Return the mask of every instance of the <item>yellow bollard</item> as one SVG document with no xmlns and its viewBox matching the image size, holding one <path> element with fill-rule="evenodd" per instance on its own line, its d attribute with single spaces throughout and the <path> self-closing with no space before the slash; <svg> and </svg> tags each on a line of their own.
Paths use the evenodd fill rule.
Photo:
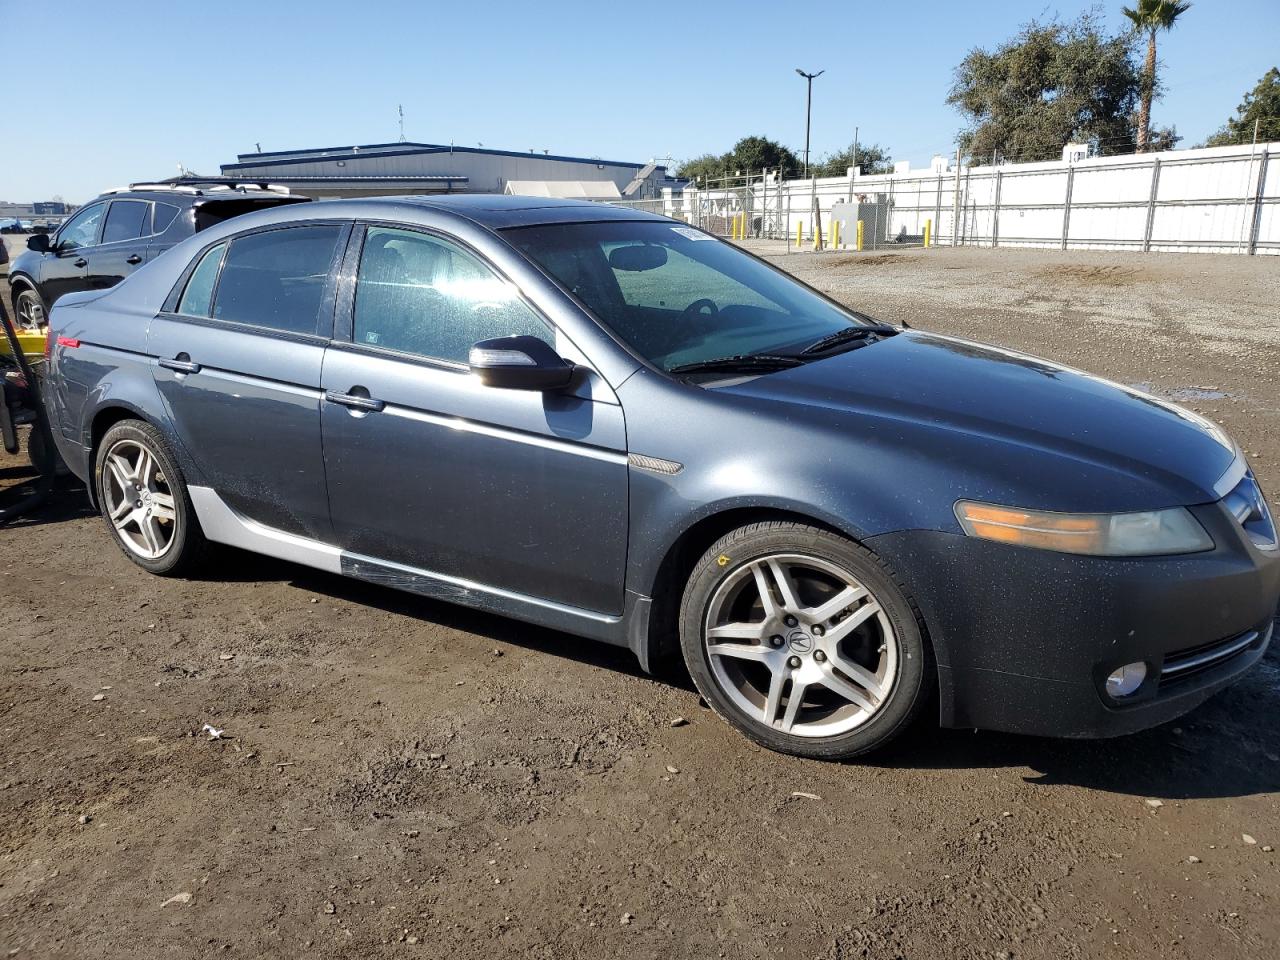
<svg viewBox="0 0 1280 960">
<path fill-rule="evenodd" d="M 735 241 L 737 240 L 738 219 L 736 213 L 731 220 L 731 239 Z"/>
<path fill-rule="evenodd" d="M 863 251 L 864 229 L 864 220 L 857 220 L 856 237 L 856 247 L 857 251 Z"/>
<path fill-rule="evenodd" d="M 832 249 L 840 249 L 840 220 L 833 220 L 831 225 L 832 239 Z"/>
<path fill-rule="evenodd" d="M 803 242 L 803 221 L 797 221 L 796 238 L 796 248 L 798 249 L 802 248 Z"/>
<path fill-rule="evenodd" d="M 931 227 L 932 223 L 931 219 L 927 219 L 925 222 L 923 239 L 925 248 L 929 248 L 931 244 Z"/>
</svg>

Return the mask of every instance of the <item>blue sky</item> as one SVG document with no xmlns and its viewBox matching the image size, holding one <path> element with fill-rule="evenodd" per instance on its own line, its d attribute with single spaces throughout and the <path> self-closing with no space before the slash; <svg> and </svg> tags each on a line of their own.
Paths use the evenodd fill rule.
<svg viewBox="0 0 1280 960">
<path fill-rule="evenodd" d="M 804 84 L 793 69 L 827 70 L 814 84 L 813 156 L 846 146 L 857 124 L 863 140 L 888 145 L 894 157 L 924 164 L 934 152 L 950 152 L 961 120 L 944 102 L 955 64 L 974 46 L 994 46 L 1032 16 L 1075 16 L 1093 3 L 1000 0 L 808 3 L 796 14 L 780 3 L 438 2 L 323 0 L 214 4 L 0 0 L 0 34 L 10 57 L 27 49 L 41 52 L 39 68 L 20 56 L 8 66 L 8 146 L 0 152 L 0 199 L 23 201 L 60 196 L 78 203 L 113 185 L 175 174 L 179 163 L 206 174 L 245 151 L 395 141 L 398 103 L 404 106 L 407 139 L 642 161 L 724 151 L 740 136 L 759 132 L 801 149 L 804 136 Z M 1173 123 L 1192 145 L 1221 125 L 1266 70 L 1280 61 L 1280 3 L 1275 0 L 1198 0 L 1177 29 L 1160 41 L 1167 93 L 1153 113 L 1156 124 Z M 1098 5 L 1109 25 L 1119 28 L 1121 0 Z M 11 40 L 38 37 L 36 46 Z"/>
</svg>

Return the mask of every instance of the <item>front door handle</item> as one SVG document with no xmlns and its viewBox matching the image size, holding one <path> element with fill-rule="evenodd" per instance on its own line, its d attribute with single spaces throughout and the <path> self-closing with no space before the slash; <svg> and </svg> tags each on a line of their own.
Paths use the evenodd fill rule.
<svg viewBox="0 0 1280 960">
<path fill-rule="evenodd" d="M 82 268 L 87 266 L 87 260 L 82 257 L 74 261 L 74 266 L 78 268 Z"/>
<path fill-rule="evenodd" d="M 127 257 L 125 262 L 130 265 L 136 265 L 142 262 L 142 256 L 135 254 L 133 254 Z"/>
<path fill-rule="evenodd" d="M 367 396 L 361 396 L 349 393 L 341 393 L 327 390 L 324 397 L 327 402 L 344 406 L 356 410 L 370 412 L 381 412 L 385 406 L 385 402 L 381 400 Z"/>
<path fill-rule="evenodd" d="M 193 362 L 188 359 L 174 358 L 176 359 L 160 359 L 158 362 L 161 367 L 180 373 L 187 374 L 199 373 L 202 368 L 200 364 Z"/>
</svg>

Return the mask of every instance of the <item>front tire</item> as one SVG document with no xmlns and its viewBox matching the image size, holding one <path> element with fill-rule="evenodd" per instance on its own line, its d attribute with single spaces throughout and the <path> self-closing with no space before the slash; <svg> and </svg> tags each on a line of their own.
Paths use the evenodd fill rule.
<svg viewBox="0 0 1280 960">
<path fill-rule="evenodd" d="M 17 327 L 24 332 L 33 333 L 41 333 L 47 331 L 47 311 L 43 300 L 37 291 L 23 287 L 14 299 L 14 309 Z"/>
<path fill-rule="evenodd" d="M 880 748 L 904 731 L 928 701 L 934 674 L 932 660 L 918 613 L 890 570 L 869 550 L 829 531 L 793 522 L 764 522 L 741 527 L 717 541 L 695 566 L 685 591 L 680 614 L 680 638 L 685 661 L 698 690 L 715 711 L 753 741 L 779 752 L 826 760 L 844 760 Z"/>
<path fill-rule="evenodd" d="M 181 470 L 159 431 L 141 420 L 124 420 L 111 427 L 100 442 L 95 459 L 93 480 L 100 509 L 112 536 L 128 558 L 147 571 L 162 576 L 182 576 L 196 569 L 206 553 L 207 543 L 193 509 Z"/>
</svg>

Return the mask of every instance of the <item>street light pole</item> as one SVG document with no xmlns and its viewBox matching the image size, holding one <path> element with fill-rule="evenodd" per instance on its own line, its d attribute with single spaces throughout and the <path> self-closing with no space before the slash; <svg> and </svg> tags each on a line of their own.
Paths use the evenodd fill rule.
<svg viewBox="0 0 1280 960">
<path fill-rule="evenodd" d="M 807 80 L 806 117 L 806 133 L 804 153 L 804 177 L 808 178 L 808 172 L 810 148 L 811 108 L 812 86 L 813 80 L 822 75 L 825 70 L 814 73 L 807 73 L 797 67 L 795 72 Z"/>
</svg>

